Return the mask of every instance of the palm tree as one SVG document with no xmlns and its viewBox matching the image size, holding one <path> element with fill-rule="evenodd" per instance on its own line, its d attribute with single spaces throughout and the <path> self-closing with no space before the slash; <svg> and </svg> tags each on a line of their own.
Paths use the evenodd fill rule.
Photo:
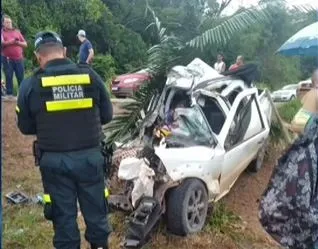
<svg viewBox="0 0 318 249">
<path fill-rule="evenodd" d="M 148 50 L 148 61 L 146 66 L 153 76 L 152 80 L 147 84 L 143 85 L 133 98 L 133 102 L 122 106 L 129 114 L 116 117 L 106 128 L 108 134 L 107 139 L 107 143 L 120 142 L 125 143 L 138 134 L 139 130 L 146 115 L 145 111 L 154 96 L 160 96 L 165 84 L 167 72 L 175 65 L 183 65 L 195 58 L 193 54 L 199 50 L 203 51 L 205 48 L 215 46 L 226 44 L 234 35 L 245 30 L 253 25 L 266 22 L 271 17 L 271 13 L 278 1 L 281 3 L 285 0 L 277 0 L 270 3 L 266 2 L 262 5 L 245 9 L 241 9 L 231 16 L 220 17 L 221 11 L 212 11 L 211 17 L 208 11 L 202 23 L 209 24 L 210 28 L 206 30 L 199 35 L 194 37 L 190 40 L 185 42 L 172 34 L 167 34 L 167 29 L 163 27 L 160 21 L 147 2 L 146 11 L 150 12 L 154 21 L 146 28 L 155 28 L 158 43 Z M 294 8 L 299 11 L 306 12 L 311 8 Z"/>
</svg>

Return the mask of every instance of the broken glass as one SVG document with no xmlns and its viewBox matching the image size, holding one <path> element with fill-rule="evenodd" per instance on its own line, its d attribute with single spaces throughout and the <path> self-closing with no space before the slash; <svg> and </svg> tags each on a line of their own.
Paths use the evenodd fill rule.
<svg viewBox="0 0 318 249">
<path fill-rule="evenodd" d="M 167 139 L 167 142 L 176 143 L 178 144 L 178 140 L 183 146 L 195 146 L 193 145 L 211 146 L 214 141 L 213 136 L 202 113 L 198 107 L 194 106 L 189 108 L 179 108 L 175 109 L 174 114 L 174 120 L 171 129 L 172 134 L 170 138 Z"/>
</svg>

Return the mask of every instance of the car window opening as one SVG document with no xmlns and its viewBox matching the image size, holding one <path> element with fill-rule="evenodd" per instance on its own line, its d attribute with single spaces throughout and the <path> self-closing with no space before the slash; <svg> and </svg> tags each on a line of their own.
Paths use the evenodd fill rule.
<svg viewBox="0 0 318 249">
<path fill-rule="evenodd" d="M 231 127 L 226 140 L 225 145 L 226 149 L 229 149 L 242 141 L 243 141 L 248 129 L 252 114 L 252 103 L 254 98 L 249 98 L 249 101 L 246 96 L 241 102 L 234 117 Z M 245 102 L 247 104 L 242 104 Z"/>
<path fill-rule="evenodd" d="M 243 89 L 242 90 L 239 86 L 238 88 L 236 88 L 232 91 L 229 93 L 227 97 L 231 105 L 233 104 L 235 100 L 238 95 Z"/>
<path fill-rule="evenodd" d="M 215 99 L 210 98 L 203 96 L 202 95 L 198 101 L 199 105 L 200 105 L 203 112 L 212 130 L 215 134 L 219 134 L 225 122 L 226 117 L 218 103 L 217 103 Z"/>
</svg>

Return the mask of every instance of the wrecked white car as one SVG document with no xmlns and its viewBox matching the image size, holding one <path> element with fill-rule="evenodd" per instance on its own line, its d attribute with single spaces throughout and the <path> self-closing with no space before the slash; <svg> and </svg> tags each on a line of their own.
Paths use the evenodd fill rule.
<svg viewBox="0 0 318 249">
<path fill-rule="evenodd" d="M 269 135 L 272 109 L 265 93 L 252 86 L 246 74 L 251 74 L 249 66 L 238 78 L 239 73 L 228 76 L 219 75 L 216 71 L 200 60 L 196 59 L 186 67 L 178 66 L 172 69 L 168 76 L 166 85 L 160 98 L 154 97 L 150 105 L 143 123 L 139 138 L 124 149 L 117 152 L 133 151 L 130 157 L 120 156 L 120 165 L 118 171 L 118 177 L 127 182 L 125 193 L 121 195 L 111 195 L 109 201 L 112 206 L 119 209 L 132 212 L 125 241 L 125 247 L 141 247 L 148 238 L 150 232 L 163 214 L 166 220 L 168 230 L 174 234 L 181 235 L 198 232 L 203 228 L 207 214 L 208 204 L 217 201 L 228 193 L 242 172 L 246 169 L 256 172 L 261 168 Z"/>
</svg>

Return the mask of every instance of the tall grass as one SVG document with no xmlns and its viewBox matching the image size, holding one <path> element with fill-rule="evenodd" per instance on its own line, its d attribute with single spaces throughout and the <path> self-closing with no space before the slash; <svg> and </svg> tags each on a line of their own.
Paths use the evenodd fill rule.
<svg viewBox="0 0 318 249">
<path fill-rule="evenodd" d="M 277 108 L 280 116 L 283 120 L 283 121 L 290 124 L 294 117 L 302 106 L 301 102 L 298 98 L 289 102 L 285 103 L 278 107 Z M 282 128 L 274 118 L 271 125 L 270 138 L 271 138 L 271 142 L 275 144 L 280 142 L 284 140 L 283 131 L 282 133 Z"/>
<path fill-rule="evenodd" d="M 212 211 L 212 215 L 207 220 L 207 225 L 205 229 L 209 231 L 212 231 L 217 233 L 226 234 L 234 239 L 240 229 L 238 229 L 242 224 L 240 217 L 235 214 L 231 211 L 227 209 L 225 205 L 221 202 L 216 202 L 218 203 L 215 203 Z"/>
<path fill-rule="evenodd" d="M 278 110 L 280 115 L 283 120 L 289 123 L 291 122 L 296 114 L 302 106 L 301 102 L 299 99 L 295 99 L 278 107 Z"/>
</svg>

